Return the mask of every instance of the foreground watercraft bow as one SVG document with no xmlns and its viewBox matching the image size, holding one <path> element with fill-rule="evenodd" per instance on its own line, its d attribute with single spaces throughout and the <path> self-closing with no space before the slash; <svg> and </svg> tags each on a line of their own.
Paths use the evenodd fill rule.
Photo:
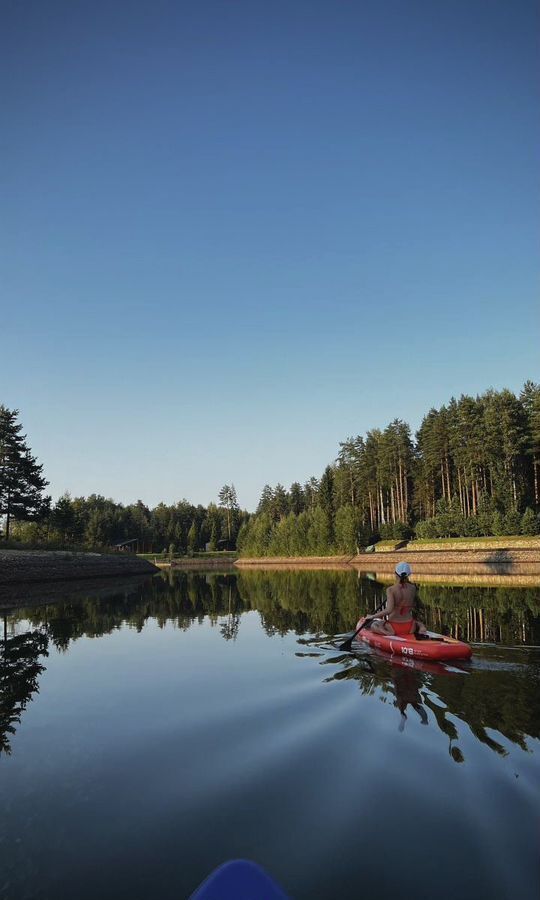
<svg viewBox="0 0 540 900">
<path fill-rule="evenodd" d="M 271 876 L 255 863 L 248 860 L 239 859 L 226 862 L 214 871 L 208 877 L 191 896 L 190 900 L 289 900 L 285 894 Z"/>
</svg>

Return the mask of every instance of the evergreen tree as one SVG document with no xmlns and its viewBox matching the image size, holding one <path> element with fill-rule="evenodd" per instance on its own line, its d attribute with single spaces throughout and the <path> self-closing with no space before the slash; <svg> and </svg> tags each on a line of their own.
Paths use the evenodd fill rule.
<svg viewBox="0 0 540 900">
<path fill-rule="evenodd" d="M 124 510 L 121 507 L 117 510 L 118 530 L 122 532 L 117 535 L 119 541 L 123 539 L 127 540 L 137 538 L 139 552 L 151 552 L 153 548 L 153 531 L 151 525 L 151 513 L 147 506 L 139 499 L 136 503 L 129 506 Z"/>
<path fill-rule="evenodd" d="M 229 542 L 231 539 L 234 521 L 239 509 L 236 492 L 234 485 L 224 485 L 220 491 L 219 494 L 220 507 L 224 509 L 226 514 L 227 535 Z"/>
<path fill-rule="evenodd" d="M 209 534 L 209 551 L 217 551 L 217 543 L 221 536 L 221 519 L 219 510 L 215 503 L 210 503 L 207 510 L 206 526 L 205 527 Z"/>
<path fill-rule="evenodd" d="M 319 481 L 313 476 L 304 484 L 304 492 L 306 509 L 313 509 L 317 502 L 319 487 Z"/>
<path fill-rule="evenodd" d="M 297 556 L 304 556 L 309 554 L 309 545 L 308 534 L 310 522 L 311 511 L 305 510 L 295 517 L 294 526 L 294 532 L 291 541 L 292 555 Z"/>
<path fill-rule="evenodd" d="M 331 535 L 328 517 L 325 511 L 321 507 L 317 507 L 311 511 L 307 537 L 308 551 L 310 555 L 323 556 L 331 552 Z"/>
<path fill-rule="evenodd" d="M 65 493 L 57 501 L 51 513 L 50 520 L 52 527 L 59 532 L 63 541 L 71 542 L 75 540 L 76 522 L 76 511 L 74 505 L 71 500 L 69 493 Z"/>
<path fill-rule="evenodd" d="M 270 512 L 272 508 L 273 498 L 273 491 L 270 485 L 266 484 L 263 489 L 256 511 L 258 515 L 259 514 L 265 512 Z"/>
<path fill-rule="evenodd" d="M 245 555 L 255 557 L 268 555 L 269 548 L 272 536 L 273 527 L 273 523 L 269 513 L 264 512 L 250 520 L 248 528 L 249 529 L 244 540 Z"/>
<path fill-rule="evenodd" d="M 378 452 L 380 440 L 380 431 L 376 429 L 367 432 L 364 447 L 363 457 L 362 461 L 366 488 L 369 517 L 369 525 L 372 534 L 376 534 L 380 525 L 385 523 L 383 506 L 378 478 Z"/>
<path fill-rule="evenodd" d="M 303 490 L 301 486 L 298 482 L 294 482 L 291 486 L 289 493 L 289 503 L 291 512 L 298 516 L 305 508 L 305 498 Z"/>
<path fill-rule="evenodd" d="M 520 530 L 521 534 L 533 536 L 540 533 L 540 518 L 529 506 L 525 511 L 522 517 Z"/>
<path fill-rule="evenodd" d="M 238 532 L 237 539 L 237 550 L 242 553 L 244 552 L 248 543 L 249 537 L 249 521 L 244 521 L 240 527 Z"/>
<path fill-rule="evenodd" d="M 296 516 L 292 513 L 281 518 L 274 526 L 269 551 L 276 556 L 292 556 L 296 552 L 294 539 L 296 528 Z"/>
<path fill-rule="evenodd" d="M 105 512 L 95 507 L 90 513 L 85 531 L 85 537 L 87 544 L 91 547 L 104 547 L 108 544 L 108 540 L 110 535 L 110 520 Z"/>
<path fill-rule="evenodd" d="M 170 542 L 170 537 L 169 532 L 171 517 L 171 508 L 161 503 L 152 511 L 151 518 L 151 523 L 153 538 L 159 550 L 164 551 Z"/>
<path fill-rule="evenodd" d="M 331 466 L 327 466 L 320 481 L 318 496 L 318 502 L 325 515 L 327 520 L 328 536 L 328 542 L 332 544 L 334 531 L 335 502 L 334 497 L 334 474 Z"/>
<path fill-rule="evenodd" d="M 219 528 L 218 523 L 215 519 L 212 521 L 209 547 L 210 551 L 217 551 L 217 543 L 219 539 Z"/>
<path fill-rule="evenodd" d="M 26 441 L 26 436 L 21 434 L 23 426 L 17 421 L 19 412 L 0 405 L 0 516 L 5 516 L 5 537 L 9 540 L 11 521 L 36 519 L 45 513 L 49 507 L 50 499 L 43 496 L 44 490 L 48 483 L 42 474 L 43 468 L 32 455 Z"/>
<path fill-rule="evenodd" d="M 521 505 L 525 491 L 524 452 L 526 448 L 526 415 L 522 404 L 508 389 L 500 392 L 488 391 L 484 398 L 484 414 L 486 462 L 485 469 L 489 476 L 489 482 L 484 477 L 483 490 L 491 489 L 491 493 L 498 497 L 500 506 L 509 512 L 511 508 L 516 511 Z"/>
<path fill-rule="evenodd" d="M 538 509 L 540 505 L 540 385 L 529 380 L 524 385 L 520 397 L 527 421 L 528 437 L 526 451 L 532 462 L 532 473 L 534 505 Z"/>
<path fill-rule="evenodd" d="M 272 517 L 276 522 L 286 517 L 289 511 L 289 499 L 284 487 L 279 482 L 274 489 L 271 507 L 271 513 Z"/>
<path fill-rule="evenodd" d="M 361 502 L 361 467 L 364 444 L 363 439 L 359 436 L 354 438 L 350 437 L 340 444 L 340 449 L 337 460 L 338 464 L 338 471 L 342 478 L 341 505 L 349 504 L 353 507 L 357 505 Z"/>
<path fill-rule="evenodd" d="M 341 553 L 353 554 L 357 552 L 359 547 L 359 528 L 358 513 L 353 506 L 350 504 L 341 507 L 337 510 L 335 518 L 335 541 L 336 549 Z"/>
<path fill-rule="evenodd" d="M 189 551 L 194 552 L 197 550 L 198 540 L 198 532 L 197 525 L 194 519 L 187 534 L 187 545 Z"/>
</svg>

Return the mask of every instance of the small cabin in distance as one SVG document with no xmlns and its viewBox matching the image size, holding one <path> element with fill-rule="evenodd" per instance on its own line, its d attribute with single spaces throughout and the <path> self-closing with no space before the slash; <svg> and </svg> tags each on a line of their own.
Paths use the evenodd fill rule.
<svg viewBox="0 0 540 900">
<path fill-rule="evenodd" d="M 133 553 L 137 554 L 139 551 L 139 543 L 138 538 L 134 538 L 121 542 L 117 544 L 113 545 L 113 551 L 123 553 Z"/>
<path fill-rule="evenodd" d="M 234 541 L 227 539 L 221 539 L 217 541 L 216 548 L 217 551 L 236 551 L 236 546 Z M 210 546 L 210 542 L 207 542 L 205 546 L 205 552 L 212 552 Z"/>
</svg>

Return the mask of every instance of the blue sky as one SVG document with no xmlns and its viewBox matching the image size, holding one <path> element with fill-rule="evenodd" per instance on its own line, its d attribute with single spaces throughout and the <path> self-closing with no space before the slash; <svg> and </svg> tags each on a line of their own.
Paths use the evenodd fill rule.
<svg viewBox="0 0 540 900">
<path fill-rule="evenodd" d="M 528 377 L 539 381 L 540 87 L 537 76 L 539 10 L 537 3 L 519 2 L 256 2 L 99 2 L 32 0 L 4 4 L 0 59 L 2 137 L 2 352 L 0 402 L 19 409 L 31 446 L 45 466 L 52 496 L 98 492 L 122 501 L 215 501 L 221 484 L 235 482 L 241 506 L 254 509 L 264 483 L 304 481 L 336 457 L 339 441 L 400 416 L 416 428 L 429 408 L 457 395 L 506 386 L 517 392 Z"/>
</svg>

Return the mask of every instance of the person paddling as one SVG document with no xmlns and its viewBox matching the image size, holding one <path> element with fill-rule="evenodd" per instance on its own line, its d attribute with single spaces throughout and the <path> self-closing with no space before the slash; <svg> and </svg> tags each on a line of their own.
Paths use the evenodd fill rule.
<svg viewBox="0 0 540 900">
<path fill-rule="evenodd" d="M 426 628 L 425 624 L 413 618 L 413 611 L 415 604 L 417 590 L 415 585 L 410 582 L 411 568 L 407 562 L 401 562 L 396 567 L 395 573 L 396 577 L 395 583 L 387 589 L 387 597 L 385 607 L 379 611 L 365 617 L 371 623 L 367 626 L 374 632 L 382 634 L 404 637 L 415 634 L 426 634 Z"/>
</svg>

